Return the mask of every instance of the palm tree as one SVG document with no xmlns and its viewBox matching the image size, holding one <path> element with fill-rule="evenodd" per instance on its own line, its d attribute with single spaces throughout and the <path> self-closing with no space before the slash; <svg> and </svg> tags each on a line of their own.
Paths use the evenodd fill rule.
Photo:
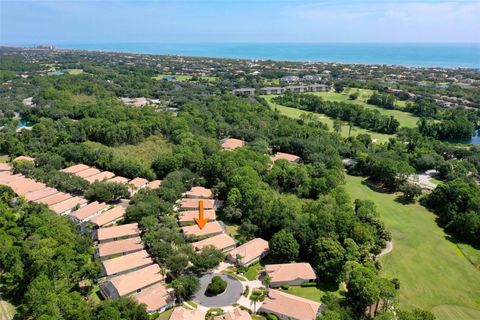
<svg viewBox="0 0 480 320">
<path fill-rule="evenodd" d="M 183 302 L 183 298 L 185 295 L 186 291 L 184 286 L 182 282 L 177 280 L 173 280 L 171 284 L 171 286 L 174 290 L 175 295 L 180 303 Z"/>
<path fill-rule="evenodd" d="M 258 293 L 257 291 L 257 294 L 255 291 L 250 295 L 249 299 L 254 303 L 254 307 L 253 311 L 255 311 L 252 313 L 256 314 L 257 310 L 256 309 L 256 304 L 257 302 L 262 300 L 263 299 L 263 295 Z"/>
<path fill-rule="evenodd" d="M 268 295 L 269 290 L 271 281 L 271 277 L 267 275 L 265 276 L 264 276 L 262 280 L 266 288 L 267 294 Z"/>
</svg>

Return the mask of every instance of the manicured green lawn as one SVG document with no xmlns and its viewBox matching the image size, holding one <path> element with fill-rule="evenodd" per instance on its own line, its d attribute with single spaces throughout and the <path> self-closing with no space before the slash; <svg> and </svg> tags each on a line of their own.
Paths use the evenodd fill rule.
<svg viewBox="0 0 480 320">
<path fill-rule="evenodd" d="M 266 320 L 266 318 L 262 316 L 256 315 L 251 315 L 252 319 L 253 320 Z"/>
<path fill-rule="evenodd" d="M 261 269 L 263 269 L 263 266 L 259 263 L 257 262 L 249 267 L 247 271 L 244 275 L 247 279 L 251 281 L 256 279 L 258 272 Z"/>
<path fill-rule="evenodd" d="M 68 74 L 73 75 L 78 75 L 83 73 L 84 71 L 81 69 L 67 69 L 66 72 L 67 70 Z"/>
<path fill-rule="evenodd" d="M 168 320 L 173 312 L 173 308 L 170 309 L 160 314 L 158 318 L 156 319 L 159 320 Z"/>
<path fill-rule="evenodd" d="M 327 124 L 331 131 L 333 127 L 333 119 L 323 114 L 319 114 L 294 108 L 288 107 L 274 103 L 270 100 L 276 96 L 272 95 L 261 96 L 268 102 L 272 109 L 277 110 L 282 114 L 295 119 L 299 118 L 301 114 L 306 113 L 311 113 L 315 115 L 320 122 Z M 393 135 L 377 133 L 364 129 L 357 127 L 353 127 L 351 134 L 353 136 L 360 134 L 369 134 L 372 138 L 382 142 L 388 141 L 389 138 L 394 136 Z M 347 125 L 344 125 L 340 133 L 342 137 L 348 137 L 349 129 Z"/>
<path fill-rule="evenodd" d="M 462 319 L 469 320 L 480 319 L 480 272 L 466 258 L 459 249 L 436 223 L 434 214 L 417 204 L 403 205 L 396 201 L 396 195 L 375 192 L 363 183 L 364 178 L 347 176 L 346 190 L 352 198 L 368 199 L 374 201 L 381 216 L 393 236 L 393 251 L 379 259 L 383 266 L 382 271 L 383 275 L 389 278 L 398 278 L 401 284 L 400 295 L 400 305 L 407 308 L 418 307 L 426 309 L 435 313 L 438 320 Z"/>
<path fill-rule="evenodd" d="M 321 286 L 313 287 L 290 286 L 287 290 L 280 289 L 280 292 L 281 291 L 294 295 L 307 299 L 315 301 L 320 302 L 322 297 L 326 294 L 329 293 L 335 293 L 335 295 L 339 296 L 340 294 L 340 289 L 335 290 L 335 288 L 322 288 Z"/>
<path fill-rule="evenodd" d="M 315 92 L 314 94 L 323 98 L 328 101 L 347 102 L 356 104 L 370 109 L 374 109 L 385 115 L 393 116 L 400 122 L 400 126 L 411 127 L 416 127 L 417 122 L 419 118 L 409 113 L 398 110 L 389 110 L 381 108 L 377 106 L 366 103 L 366 102 L 373 93 L 373 90 L 368 89 L 347 88 L 341 93 L 337 93 L 333 91 L 325 92 Z M 349 98 L 350 94 L 355 92 L 359 92 L 359 96 L 356 100 L 352 100 Z M 405 103 L 397 101 L 397 105 L 400 107 L 404 107 Z"/>
</svg>

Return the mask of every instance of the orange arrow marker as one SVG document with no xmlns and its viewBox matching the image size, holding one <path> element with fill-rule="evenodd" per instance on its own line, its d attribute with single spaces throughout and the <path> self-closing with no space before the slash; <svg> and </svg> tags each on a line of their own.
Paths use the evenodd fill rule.
<svg viewBox="0 0 480 320">
<path fill-rule="evenodd" d="M 204 218 L 204 207 L 203 200 L 200 200 L 199 203 L 199 218 L 194 218 L 196 222 L 200 229 L 203 229 L 204 225 L 205 226 L 209 219 L 208 218 Z"/>
</svg>

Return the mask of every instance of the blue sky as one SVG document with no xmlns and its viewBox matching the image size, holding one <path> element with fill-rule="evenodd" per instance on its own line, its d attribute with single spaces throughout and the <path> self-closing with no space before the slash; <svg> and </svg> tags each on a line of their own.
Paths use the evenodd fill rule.
<svg viewBox="0 0 480 320">
<path fill-rule="evenodd" d="M 401 1 L 379 0 L 350 1 L 340 0 L 311 1 L 307 0 L 164 0 L 134 1 L 106 0 L 102 1 L 80 0 L 55 0 L 51 1 L 35 0 L 0 0 L 0 44 L 50 43 L 54 44 L 71 43 L 142 42 L 376 42 L 382 43 L 397 42 L 480 42 L 480 1 L 405 0 Z"/>
</svg>

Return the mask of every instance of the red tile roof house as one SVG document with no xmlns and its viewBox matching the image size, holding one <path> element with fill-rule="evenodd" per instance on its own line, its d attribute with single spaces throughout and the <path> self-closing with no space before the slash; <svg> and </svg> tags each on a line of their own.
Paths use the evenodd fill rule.
<svg viewBox="0 0 480 320">
<path fill-rule="evenodd" d="M 284 285 L 297 286 L 301 285 L 306 282 L 313 281 L 317 279 L 315 272 L 309 263 L 288 263 L 284 264 L 265 265 L 265 273 L 271 278 L 270 286 L 274 288 Z"/>
<path fill-rule="evenodd" d="M 232 310 L 228 311 L 226 311 L 224 315 L 216 316 L 212 319 L 214 320 L 251 320 L 252 318 L 250 314 L 246 311 L 237 307 Z"/>
<path fill-rule="evenodd" d="M 21 161 L 28 161 L 35 162 L 35 158 L 34 158 L 27 156 L 18 156 L 20 157 L 16 157 L 12 162 Z"/>
<path fill-rule="evenodd" d="M 108 182 L 116 183 L 127 184 L 130 180 L 124 177 L 119 176 L 115 176 L 115 177 L 108 179 Z"/>
<path fill-rule="evenodd" d="M 181 306 L 180 307 L 176 307 L 170 317 L 169 320 L 204 320 L 205 318 L 205 312 L 201 310 L 198 308 L 191 310 Z"/>
<path fill-rule="evenodd" d="M 90 167 L 86 165 L 82 164 L 79 164 L 75 165 L 65 168 L 59 171 L 61 171 L 67 173 L 77 173 L 85 170 L 90 169 Z"/>
<path fill-rule="evenodd" d="M 190 190 L 185 193 L 186 198 L 203 199 L 213 199 L 214 197 L 214 195 L 211 189 L 203 188 L 205 187 L 195 186 L 197 187 L 192 187 Z"/>
<path fill-rule="evenodd" d="M 30 192 L 41 190 L 46 188 L 47 187 L 44 183 L 39 183 L 31 179 L 25 178 L 21 179 L 17 179 L 13 181 L 4 183 L 5 184 L 9 186 L 17 195 L 22 196 Z"/>
<path fill-rule="evenodd" d="M 69 194 L 62 192 L 58 192 L 56 193 L 51 195 L 34 201 L 35 202 L 47 205 L 47 206 L 55 204 L 66 200 L 71 198 L 73 197 Z"/>
<path fill-rule="evenodd" d="M 221 145 L 223 149 L 230 150 L 234 150 L 234 149 L 242 147 L 246 145 L 246 142 L 242 140 L 233 138 L 228 138 L 223 140 Z"/>
<path fill-rule="evenodd" d="M 139 236 L 141 232 L 138 226 L 138 223 L 132 223 L 123 225 L 101 228 L 94 230 L 93 235 L 94 239 L 100 243 L 105 243 L 119 240 Z"/>
<path fill-rule="evenodd" d="M 146 187 L 150 189 L 156 189 L 161 185 L 162 181 L 163 180 L 154 180 L 150 182 L 149 182 Z"/>
<path fill-rule="evenodd" d="M 163 312 L 168 309 L 174 306 L 175 302 L 174 290 L 166 287 L 163 283 L 157 283 L 144 289 L 139 293 L 133 294 L 132 297 L 136 299 L 139 304 L 145 304 L 147 307 L 147 312 L 151 314 L 157 312 Z"/>
<path fill-rule="evenodd" d="M 35 201 L 58 193 L 58 189 L 48 187 L 43 189 L 27 193 L 24 196 L 27 201 Z"/>
<path fill-rule="evenodd" d="M 255 238 L 232 250 L 228 253 L 227 258 L 229 261 L 238 265 L 247 266 L 259 260 L 268 254 L 269 246 L 268 242 L 260 238 Z"/>
<path fill-rule="evenodd" d="M 224 252 L 228 252 L 236 247 L 236 242 L 233 238 L 228 235 L 224 233 L 220 234 L 212 237 L 199 241 L 192 243 L 196 251 L 200 251 L 204 248 L 208 246 L 212 246 L 215 248 Z"/>
<path fill-rule="evenodd" d="M 70 219 L 78 223 L 82 223 L 85 222 L 105 211 L 110 207 L 108 204 L 104 203 L 99 203 L 98 201 L 94 201 L 81 208 L 70 213 L 68 216 Z"/>
<path fill-rule="evenodd" d="M 214 209 L 215 207 L 215 200 L 211 199 L 199 199 L 185 198 L 180 201 L 179 210 L 182 211 L 194 210 L 199 209 L 199 200 L 203 201 L 204 209 Z"/>
<path fill-rule="evenodd" d="M 275 162 L 276 161 L 282 159 L 286 160 L 289 162 L 295 163 L 299 163 L 301 159 L 301 158 L 295 155 L 286 153 L 278 152 L 276 154 L 271 157 L 271 160 Z"/>
<path fill-rule="evenodd" d="M 271 313 L 277 316 L 281 320 L 315 320 L 321 313 L 321 304 L 313 301 L 272 289 L 273 290 L 269 290 L 269 294 L 261 306 L 258 311 L 265 313 Z"/>
<path fill-rule="evenodd" d="M 95 168 L 88 168 L 88 169 L 73 173 L 74 174 L 79 177 L 83 178 L 87 178 L 87 177 L 95 175 L 101 172 L 101 171 Z"/>
<path fill-rule="evenodd" d="M 148 184 L 149 181 L 146 179 L 136 177 L 138 178 L 132 179 L 129 183 L 130 186 L 129 191 L 131 197 L 141 189 L 145 188 Z"/>
<path fill-rule="evenodd" d="M 119 256 L 124 255 L 138 251 L 143 250 L 144 246 L 140 237 L 133 237 L 135 238 L 130 238 L 122 240 L 108 242 L 99 244 L 97 248 L 95 256 L 103 260 L 113 258 Z"/>
<path fill-rule="evenodd" d="M 108 226 L 120 221 L 124 218 L 126 212 L 125 208 L 119 205 L 111 209 L 104 212 L 99 215 L 92 217 L 88 222 L 94 225 L 95 228 L 103 227 Z"/>
<path fill-rule="evenodd" d="M 12 168 L 10 164 L 6 163 L 0 163 L 0 171 L 7 171 L 7 172 L 11 170 Z"/>
<path fill-rule="evenodd" d="M 180 212 L 178 217 L 178 221 L 180 225 L 190 225 L 195 223 L 195 222 L 194 218 L 199 217 L 199 210 L 194 210 L 190 211 L 182 211 Z M 216 215 L 215 210 L 204 210 L 204 217 L 209 219 L 207 220 L 211 221 L 215 221 L 216 219 Z"/>
<path fill-rule="evenodd" d="M 164 280 L 164 275 L 162 275 L 160 268 L 157 264 L 153 264 L 146 267 L 121 275 L 114 277 L 100 285 L 101 293 L 107 298 L 115 298 L 128 295 L 135 293 L 140 293 L 143 289 L 160 282 Z"/>
<path fill-rule="evenodd" d="M 198 225 L 186 226 L 181 228 L 182 231 L 185 236 L 186 237 L 193 240 L 203 239 L 204 238 L 209 237 L 223 233 L 225 232 L 223 225 L 216 221 L 206 223 L 202 230 L 200 229 Z"/>
<path fill-rule="evenodd" d="M 149 255 L 147 251 L 143 250 L 128 254 L 115 258 L 101 261 L 101 276 L 111 277 L 119 275 L 140 269 L 154 263 L 152 259 Z"/>
<path fill-rule="evenodd" d="M 58 203 L 49 206 L 50 210 L 51 210 L 60 215 L 70 214 L 75 208 L 80 208 L 86 205 L 87 204 L 87 200 L 82 197 L 73 197 Z"/>
<path fill-rule="evenodd" d="M 97 181 L 101 181 L 110 179 L 116 176 L 115 175 L 115 174 L 111 172 L 107 171 L 103 171 L 99 173 L 85 178 L 84 179 L 90 183 L 93 183 Z"/>
</svg>

